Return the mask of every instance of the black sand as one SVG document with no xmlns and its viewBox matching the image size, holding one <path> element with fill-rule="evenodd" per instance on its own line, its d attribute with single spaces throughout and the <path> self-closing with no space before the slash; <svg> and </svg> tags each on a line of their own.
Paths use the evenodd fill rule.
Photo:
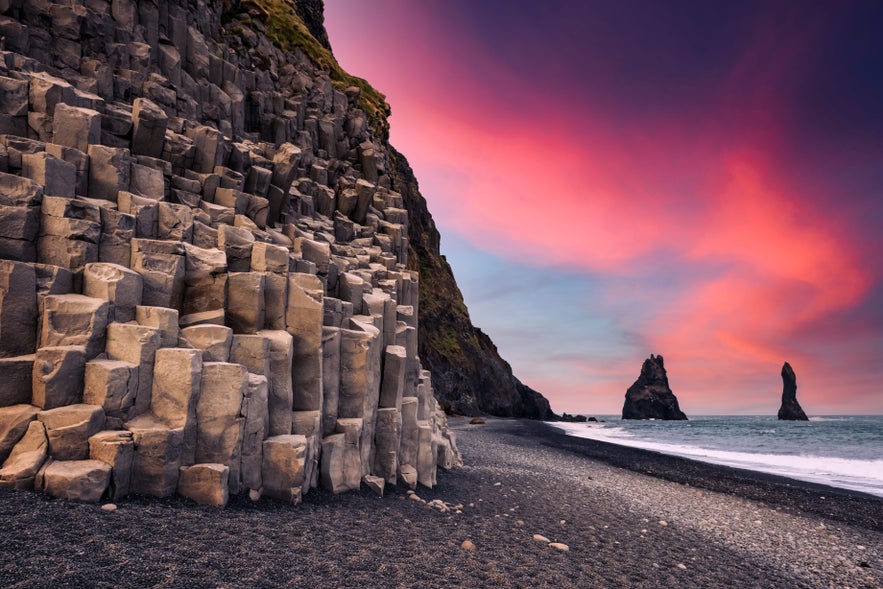
<svg viewBox="0 0 883 589">
<path fill-rule="evenodd" d="M 336 496 L 314 490 L 301 506 L 291 507 L 268 501 L 236 500 L 224 510 L 199 507 L 185 500 L 130 499 L 119 503 L 118 511 L 46 498 L 36 493 L 0 493 L 0 587 L 518 587 L 883 587 L 881 499 L 562 436 L 549 427 L 533 422 L 494 420 L 478 427 L 453 419 L 467 466 L 441 475 L 435 490 L 418 489 L 421 498 L 463 504 L 462 514 L 443 513 L 394 491 L 381 500 L 365 492 Z M 570 547 L 563 553 L 531 538 L 538 533 Z M 474 552 L 460 548 L 464 539 L 476 544 Z"/>
</svg>

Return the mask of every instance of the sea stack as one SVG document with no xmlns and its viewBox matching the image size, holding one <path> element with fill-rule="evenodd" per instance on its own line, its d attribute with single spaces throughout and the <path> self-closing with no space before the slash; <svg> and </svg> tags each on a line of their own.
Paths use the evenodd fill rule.
<svg viewBox="0 0 883 589">
<path fill-rule="evenodd" d="M 783 382 L 782 402 L 778 414 L 778 420 L 808 421 L 808 418 L 798 402 L 796 398 L 797 387 L 795 374 L 789 363 L 785 362 L 782 369 L 781 374 Z"/>
<path fill-rule="evenodd" d="M 640 376 L 627 391 L 621 419 L 650 419 L 673 420 L 687 420 L 686 415 L 680 410 L 678 400 L 670 389 L 662 355 L 652 355 L 644 361 Z"/>
</svg>

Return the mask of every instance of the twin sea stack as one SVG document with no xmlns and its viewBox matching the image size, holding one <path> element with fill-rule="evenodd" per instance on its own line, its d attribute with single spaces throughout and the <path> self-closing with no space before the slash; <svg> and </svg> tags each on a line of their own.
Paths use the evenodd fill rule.
<svg viewBox="0 0 883 589">
<path fill-rule="evenodd" d="M 680 410 L 677 399 L 670 389 L 662 355 L 655 356 L 651 354 L 650 358 L 644 361 L 640 376 L 628 390 L 626 394 L 622 415 L 622 419 L 650 419 L 673 420 L 687 420 L 686 415 Z"/>
</svg>

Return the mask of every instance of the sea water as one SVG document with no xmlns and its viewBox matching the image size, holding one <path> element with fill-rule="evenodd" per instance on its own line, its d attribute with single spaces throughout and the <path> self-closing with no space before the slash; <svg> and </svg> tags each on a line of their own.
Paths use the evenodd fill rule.
<svg viewBox="0 0 883 589">
<path fill-rule="evenodd" d="M 692 417 L 688 421 L 632 420 L 601 416 L 599 423 L 552 423 L 570 435 L 655 451 L 701 461 L 763 472 L 867 493 L 883 497 L 883 416 L 845 416 L 811 417 L 809 421 L 779 421 L 773 416 L 706 416 Z"/>
</svg>

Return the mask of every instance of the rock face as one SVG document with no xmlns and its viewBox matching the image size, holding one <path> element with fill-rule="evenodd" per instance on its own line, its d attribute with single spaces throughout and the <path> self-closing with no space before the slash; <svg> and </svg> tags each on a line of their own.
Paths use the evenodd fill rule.
<svg viewBox="0 0 883 589">
<path fill-rule="evenodd" d="M 808 421 L 808 418 L 798 402 L 796 396 L 797 390 L 796 377 L 795 373 L 789 363 L 785 362 L 782 369 L 781 374 L 783 382 L 782 403 L 778 413 L 778 420 Z"/>
<path fill-rule="evenodd" d="M 651 354 L 650 358 L 645 360 L 639 377 L 631 387 L 627 390 L 621 419 L 650 419 L 673 420 L 687 420 L 686 415 L 680 410 L 677 399 L 670 389 L 662 355 L 655 356 Z"/>
<path fill-rule="evenodd" d="M 0 487 L 37 490 L 79 501 L 118 500 L 130 493 L 158 496 L 178 493 L 202 503 L 223 506 L 232 495 L 265 496 L 293 504 L 321 483 L 336 493 L 365 486 L 382 495 L 384 484 L 435 485 L 438 470 L 463 464 L 421 353 L 421 255 L 438 256 L 436 249 L 412 248 L 412 218 L 432 222 L 386 139 L 389 108 L 381 94 L 339 69 L 328 49 L 320 0 L 216 2 L 94 1 L 64 2 L 0 2 L 0 32 L 4 47 L 0 80 L 0 373 L 6 387 L 0 394 Z M 518 388 L 499 356 L 485 377 Z M 542 416 L 545 407 L 524 409 L 513 397 L 512 413 Z M 504 412 L 506 399 L 493 406 Z"/>
</svg>

